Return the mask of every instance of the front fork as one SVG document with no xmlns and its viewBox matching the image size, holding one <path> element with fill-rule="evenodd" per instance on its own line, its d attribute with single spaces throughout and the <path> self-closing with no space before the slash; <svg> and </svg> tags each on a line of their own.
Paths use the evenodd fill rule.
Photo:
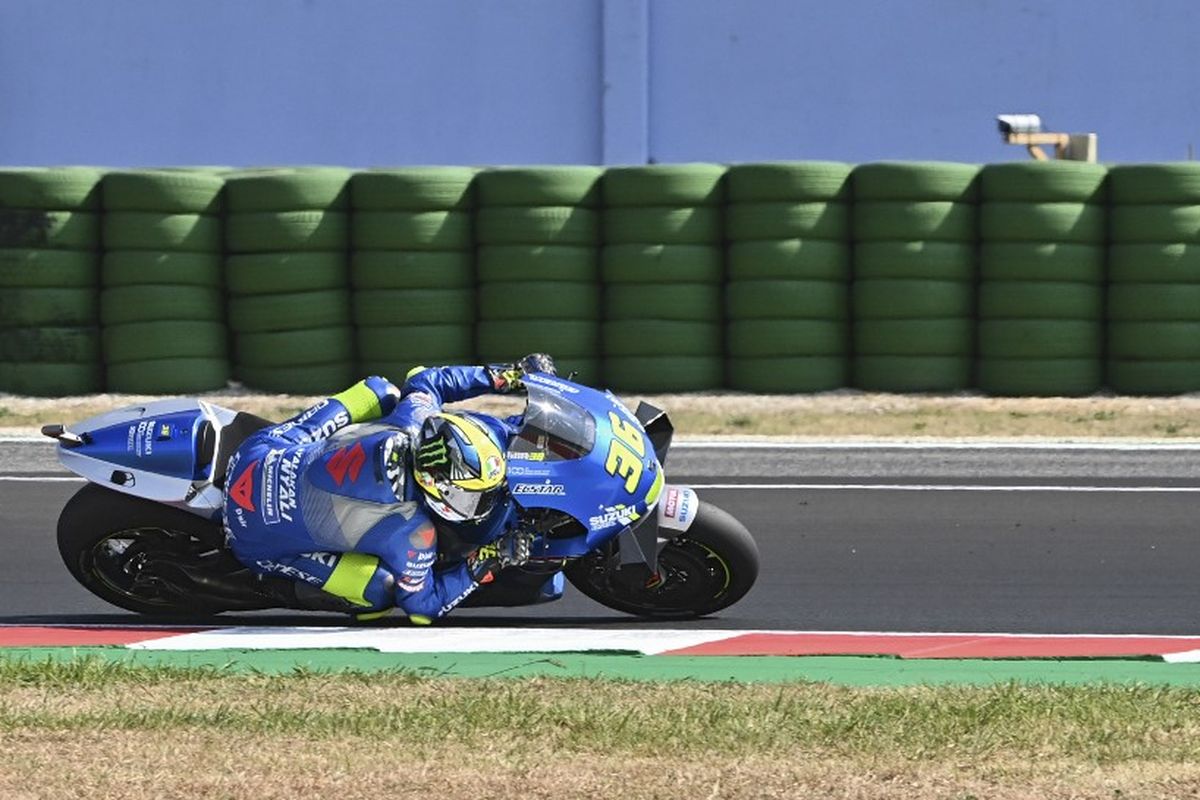
<svg viewBox="0 0 1200 800">
<path fill-rule="evenodd" d="M 690 487 L 669 485 L 664 486 L 657 505 L 656 516 L 647 515 L 637 524 L 628 528 L 617 537 L 618 551 L 617 580 L 633 585 L 648 586 L 658 579 L 658 556 L 664 546 L 672 539 L 686 532 L 696 518 L 700 503 L 698 496 Z"/>
</svg>

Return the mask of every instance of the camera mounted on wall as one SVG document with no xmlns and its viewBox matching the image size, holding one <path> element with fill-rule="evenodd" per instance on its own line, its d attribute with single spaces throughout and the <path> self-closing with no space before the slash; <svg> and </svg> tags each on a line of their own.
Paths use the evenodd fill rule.
<svg viewBox="0 0 1200 800">
<path fill-rule="evenodd" d="M 1097 159 L 1097 135 L 1093 133 L 1072 134 L 1044 131 L 1041 118 L 1038 114 L 1023 113 L 1021 114 L 1001 114 L 996 117 L 999 130 L 1006 143 L 1026 146 L 1031 156 L 1037 160 L 1050 160 L 1042 146 L 1054 146 L 1054 159 L 1083 161 L 1095 163 Z"/>
</svg>

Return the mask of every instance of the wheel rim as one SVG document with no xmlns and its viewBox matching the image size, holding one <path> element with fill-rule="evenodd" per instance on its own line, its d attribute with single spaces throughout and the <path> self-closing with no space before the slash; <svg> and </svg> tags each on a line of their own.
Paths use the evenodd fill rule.
<svg viewBox="0 0 1200 800">
<path fill-rule="evenodd" d="M 610 580 L 611 574 L 606 567 L 599 566 L 590 573 L 590 582 L 599 590 L 628 605 L 636 613 L 652 616 L 691 613 L 700 614 L 716 608 L 731 583 L 732 574 L 726 561 L 712 549 L 694 540 L 680 538 L 674 540 L 663 549 L 658 558 L 658 571 L 645 586 L 637 587 L 623 586 Z"/>
<path fill-rule="evenodd" d="M 163 582 L 147 574 L 144 569 L 151 557 L 176 556 L 184 549 L 195 551 L 202 543 L 195 537 L 185 533 L 157 527 L 142 527 L 116 531 L 97 541 L 92 548 L 81 554 L 83 573 L 90 575 L 107 590 L 135 602 L 164 608 L 177 605 L 180 597 Z"/>
</svg>

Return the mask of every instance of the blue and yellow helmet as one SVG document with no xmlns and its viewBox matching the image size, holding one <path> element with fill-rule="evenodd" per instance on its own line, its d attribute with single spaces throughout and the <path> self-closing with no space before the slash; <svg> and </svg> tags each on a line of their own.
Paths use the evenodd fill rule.
<svg viewBox="0 0 1200 800">
<path fill-rule="evenodd" d="M 507 494 L 504 450 L 495 433 L 487 426 L 466 415 L 439 413 L 427 418 L 421 428 L 413 458 L 415 481 L 422 490 L 428 507 L 439 516 L 451 522 L 474 522 L 484 519 Z"/>
</svg>

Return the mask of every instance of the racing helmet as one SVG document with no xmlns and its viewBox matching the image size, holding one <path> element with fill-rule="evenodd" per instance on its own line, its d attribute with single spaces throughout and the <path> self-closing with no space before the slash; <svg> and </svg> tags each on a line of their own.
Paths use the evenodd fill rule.
<svg viewBox="0 0 1200 800">
<path fill-rule="evenodd" d="M 435 514 L 450 522 L 476 522 L 485 518 L 505 496 L 507 491 L 504 450 L 495 433 L 487 426 L 466 415 L 436 413 L 426 419 L 422 425 L 416 444 L 413 460 L 415 481 L 422 490 L 426 504 Z"/>
</svg>

